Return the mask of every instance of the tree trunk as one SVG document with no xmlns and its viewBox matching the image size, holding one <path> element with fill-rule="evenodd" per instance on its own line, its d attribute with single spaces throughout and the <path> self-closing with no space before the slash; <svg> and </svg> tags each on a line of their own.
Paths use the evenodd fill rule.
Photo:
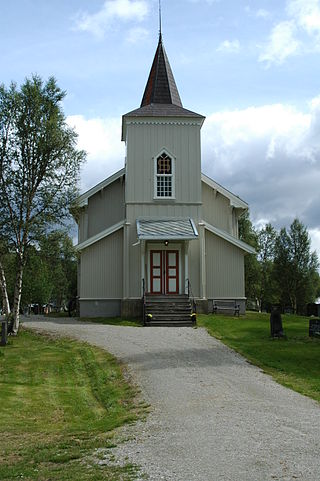
<svg viewBox="0 0 320 481">
<path fill-rule="evenodd" d="M 13 332 L 16 336 L 17 334 L 19 329 L 20 317 L 20 306 L 22 290 L 22 283 L 24 266 L 23 257 L 22 255 L 19 255 L 18 269 L 17 271 L 15 287 L 14 296 L 13 309 L 12 314 L 13 312 L 13 322 L 14 320 L 13 328 Z"/>
<path fill-rule="evenodd" d="M 0 262 L 0 284 L 2 295 L 2 305 L 4 313 L 7 317 L 10 313 L 10 305 L 7 292 L 6 280 L 4 270 L 1 261 Z"/>
</svg>

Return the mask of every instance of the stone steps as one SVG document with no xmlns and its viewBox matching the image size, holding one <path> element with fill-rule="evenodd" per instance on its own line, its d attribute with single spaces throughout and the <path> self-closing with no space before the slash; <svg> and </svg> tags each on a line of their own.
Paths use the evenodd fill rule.
<svg viewBox="0 0 320 481">
<path fill-rule="evenodd" d="M 193 321 L 190 301 L 187 295 L 170 295 L 166 296 L 146 295 L 146 326 L 193 326 Z"/>
</svg>

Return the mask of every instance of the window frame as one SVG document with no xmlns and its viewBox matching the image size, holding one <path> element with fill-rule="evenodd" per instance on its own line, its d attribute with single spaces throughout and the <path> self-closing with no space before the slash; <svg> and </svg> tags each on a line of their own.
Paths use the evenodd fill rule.
<svg viewBox="0 0 320 481">
<path fill-rule="evenodd" d="M 175 158 L 167 149 L 163 148 L 153 159 L 154 159 L 154 200 L 175 200 Z M 171 196 L 158 196 L 158 177 L 171 177 Z M 171 174 L 157 174 L 157 166 L 158 158 L 164 154 L 171 159 Z"/>
</svg>

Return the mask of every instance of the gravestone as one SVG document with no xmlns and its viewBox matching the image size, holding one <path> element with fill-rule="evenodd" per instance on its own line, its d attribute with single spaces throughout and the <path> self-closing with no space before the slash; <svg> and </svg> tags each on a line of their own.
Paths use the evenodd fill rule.
<svg viewBox="0 0 320 481">
<path fill-rule="evenodd" d="M 1 335 L 0 344 L 1 346 L 5 346 L 7 343 L 7 334 L 8 336 L 7 327 L 7 322 L 4 320 L 2 320 L 1 323 Z"/>
<path fill-rule="evenodd" d="M 284 337 L 284 335 L 282 323 L 282 319 L 280 311 L 277 309 L 273 309 L 270 316 L 270 323 L 271 335 L 273 338 L 278 337 Z"/>
<path fill-rule="evenodd" d="M 309 320 L 309 337 L 320 337 L 320 319 L 318 318 L 313 318 Z"/>
</svg>

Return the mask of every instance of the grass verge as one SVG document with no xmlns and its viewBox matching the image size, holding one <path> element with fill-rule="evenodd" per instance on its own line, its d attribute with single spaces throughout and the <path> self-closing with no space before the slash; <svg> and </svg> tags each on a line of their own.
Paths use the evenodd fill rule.
<svg viewBox="0 0 320 481">
<path fill-rule="evenodd" d="M 95 318 L 87 317 L 80 318 L 71 318 L 74 319 L 78 319 L 82 322 L 89 322 L 107 325 L 125 326 L 136 327 L 142 327 L 143 325 L 142 321 L 139 319 L 128 320 L 117 317 L 118 318 L 109 318 L 99 317 Z M 52 312 L 52 313 L 45 315 L 45 317 L 52 318 L 68 318 L 68 312 L 62 312 L 56 313 Z"/>
<path fill-rule="evenodd" d="M 21 330 L 17 338 L 10 338 L 9 344 L 0 351 L 0 480 L 5 481 L 20 479 L 31 481 L 80 481 L 84 480 L 97 481 L 103 480 L 114 481 L 135 479 L 136 467 L 128 464 L 123 466 L 100 465 L 96 461 L 100 448 L 107 448 L 113 445 L 113 429 L 141 417 L 145 410 L 143 405 L 137 402 L 137 390 L 125 380 L 122 367 L 113 357 L 104 351 L 89 345 L 70 340 L 58 339 Z"/>
<path fill-rule="evenodd" d="M 287 337 L 286 339 L 271 339 L 270 334 L 270 314 L 248 312 L 245 316 L 235 317 L 216 315 L 201 315 L 197 316 L 198 325 L 206 328 L 210 334 L 219 339 L 224 343 L 241 354 L 254 364 L 258 366 L 273 377 L 279 383 L 320 402 L 320 340 L 315 338 L 309 338 L 308 334 L 309 318 L 291 315 L 282 315 L 284 331 Z"/>
</svg>

